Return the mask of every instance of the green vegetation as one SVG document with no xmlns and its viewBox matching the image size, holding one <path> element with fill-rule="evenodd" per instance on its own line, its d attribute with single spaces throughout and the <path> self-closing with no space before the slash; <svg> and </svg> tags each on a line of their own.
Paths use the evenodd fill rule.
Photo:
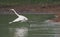
<svg viewBox="0 0 60 37">
<path fill-rule="evenodd" d="M 0 5 L 19 5 L 30 4 L 47 4 L 45 3 L 50 4 L 60 4 L 60 0 L 0 0 Z"/>
</svg>

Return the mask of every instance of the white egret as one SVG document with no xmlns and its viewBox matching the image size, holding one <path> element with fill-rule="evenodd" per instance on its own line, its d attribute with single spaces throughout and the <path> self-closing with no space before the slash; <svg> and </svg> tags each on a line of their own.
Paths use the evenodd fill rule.
<svg viewBox="0 0 60 37">
<path fill-rule="evenodd" d="M 20 22 L 18 21 L 22 22 L 26 22 L 29 23 L 28 20 L 28 18 L 22 15 L 20 15 L 13 9 L 9 9 L 11 10 L 19 17 L 17 18 L 11 22 L 8 23 L 10 24 L 14 22 Z"/>
</svg>

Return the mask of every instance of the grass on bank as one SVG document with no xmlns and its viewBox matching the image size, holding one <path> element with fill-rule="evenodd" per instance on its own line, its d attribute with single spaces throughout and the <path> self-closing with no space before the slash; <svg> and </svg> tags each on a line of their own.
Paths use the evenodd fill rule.
<svg viewBox="0 0 60 37">
<path fill-rule="evenodd" d="M 60 0 L 0 0 L 0 5 L 19 5 L 30 4 L 40 4 L 40 5 L 48 3 L 46 4 L 60 4 Z"/>
</svg>

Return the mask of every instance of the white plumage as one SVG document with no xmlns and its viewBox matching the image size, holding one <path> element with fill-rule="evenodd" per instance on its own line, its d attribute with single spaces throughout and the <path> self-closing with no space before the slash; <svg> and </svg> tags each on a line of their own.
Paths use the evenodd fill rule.
<svg viewBox="0 0 60 37">
<path fill-rule="evenodd" d="M 8 23 L 10 24 L 14 22 L 20 22 L 18 21 L 23 22 L 29 21 L 28 20 L 28 18 L 22 15 L 20 15 L 13 9 L 9 9 L 11 10 L 19 17 L 17 18 L 11 22 Z"/>
</svg>

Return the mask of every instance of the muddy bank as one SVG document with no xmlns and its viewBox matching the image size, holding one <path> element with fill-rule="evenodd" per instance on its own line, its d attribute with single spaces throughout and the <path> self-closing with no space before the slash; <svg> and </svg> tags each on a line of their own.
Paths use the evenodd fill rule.
<svg viewBox="0 0 60 37">
<path fill-rule="evenodd" d="M 34 13 L 34 12 L 37 13 L 42 13 L 40 12 L 45 13 L 51 13 L 56 14 L 60 14 L 60 5 L 44 5 L 46 6 L 42 5 L 44 6 L 38 5 L 23 5 L 21 6 L 0 6 L 0 12 L 3 11 L 9 11 L 9 9 L 14 8 L 16 11 L 21 12 L 27 12 L 31 13 L 29 12 Z"/>
</svg>

